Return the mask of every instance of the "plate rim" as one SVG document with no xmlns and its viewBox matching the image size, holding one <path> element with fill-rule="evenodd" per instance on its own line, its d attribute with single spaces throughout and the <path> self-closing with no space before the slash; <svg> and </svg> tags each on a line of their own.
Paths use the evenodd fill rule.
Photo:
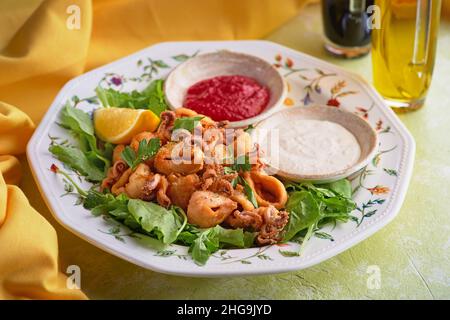
<svg viewBox="0 0 450 320">
<path fill-rule="evenodd" d="M 82 74 L 70 80 L 61 88 L 27 144 L 26 154 L 31 171 L 42 197 L 56 221 L 68 230 L 84 240 L 107 252 L 144 268 L 167 274 L 196 277 L 209 277 L 272 274 L 299 270 L 310 267 L 337 255 L 366 239 L 392 221 L 399 213 L 404 201 L 412 175 L 416 147 L 414 138 L 397 116 L 385 103 L 379 93 L 359 74 L 315 57 L 271 41 L 263 40 L 226 40 L 224 41 L 171 41 L 158 43 Z M 346 77 L 352 78 L 361 84 L 365 91 L 379 107 L 380 112 L 389 119 L 398 131 L 398 136 L 402 140 L 404 147 L 399 164 L 399 168 L 403 169 L 402 185 L 397 181 L 390 196 L 391 200 L 383 211 L 384 215 L 375 220 L 356 233 L 352 232 L 347 235 L 342 243 L 322 249 L 323 253 L 314 255 L 307 261 L 293 261 L 275 264 L 261 268 L 241 268 L 231 269 L 226 272 L 209 270 L 201 267 L 183 270 L 166 263 L 162 268 L 160 263 L 147 259 L 143 261 L 115 248 L 111 244 L 99 241 L 88 233 L 84 233 L 72 226 L 64 215 L 57 214 L 58 211 L 64 210 L 59 202 L 45 195 L 51 195 L 50 186 L 40 183 L 44 176 L 44 169 L 39 166 L 37 161 L 38 149 L 38 142 L 49 125 L 54 115 L 51 111 L 59 110 L 62 97 L 82 79 L 101 72 L 135 57 L 139 57 L 148 50 L 161 46 L 174 45 L 210 44 L 208 43 L 221 44 L 233 43 L 250 44 L 260 44 L 274 46 L 287 53 L 310 60 L 335 70 Z"/>
</svg>

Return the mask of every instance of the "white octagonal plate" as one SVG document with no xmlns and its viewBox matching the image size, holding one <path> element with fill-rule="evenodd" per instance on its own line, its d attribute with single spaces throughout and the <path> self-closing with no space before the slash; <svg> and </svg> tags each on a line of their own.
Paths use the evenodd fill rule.
<svg viewBox="0 0 450 320">
<path fill-rule="evenodd" d="M 228 41 L 224 42 L 172 42 L 158 44 L 82 75 L 68 82 L 57 96 L 28 144 L 27 154 L 32 170 L 41 192 L 54 216 L 62 225 L 90 243 L 108 252 L 145 268 L 165 273 L 189 276 L 224 276 L 278 273 L 306 268 L 332 257 L 362 241 L 387 224 L 397 215 L 404 199 L 411 175 L 415 150 L 415 144 L 411 135 L 372 87 L 361 77 L 326 62 L 274 43 L 263 41 Z M 256 55 L 274 64 L 289 84 L 290 90 L 282 108 L 290 108 L 318 103 L 346 109 L 363 117 L 375 128 L 379 135 L 379 149 L 374 159 L 359 177 L 354 178 L 352 183 L 355 190 L 354 199 L 359 207 L 352 213 L 358 220 L 323 229 L 332 237 L 315 237 L 309 241 L 302 256 L 285 256 L 282 252 L 298 250 L 298 244 L 292 243 L 247 249 L 220 250 L 203 266 L 196 265 L 188 255 L 186 247 L 176 245 L 160 250 L 150 247 L 130 234 L 128 229 L 112 221 L 92 216 L 89 211 L 75 204 L 76 199 L 70 196 L 64 196 L 64 182 L 49 170 L 52 163 L 60 164 L 47 150 L 53 136 L 63 139 L 71 139 L 68 133 L 57 125 L 60 110 L 67 100 L 75 101 L 78 107 L 88 111 L 97 107 L 96 102 L 89 98 L 95 95 L 94 89 L 98 84 L 126 91 L 144 88 L 152 79 L 163 78 L 178 64 L 194 55 L 224 49 Z M 89 183 L 83 182 L 87 188 Z"/>
</svg>

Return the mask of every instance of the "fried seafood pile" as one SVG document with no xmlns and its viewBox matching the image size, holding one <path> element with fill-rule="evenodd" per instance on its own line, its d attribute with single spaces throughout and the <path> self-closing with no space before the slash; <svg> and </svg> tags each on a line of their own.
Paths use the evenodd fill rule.
<svg viewBox="0 0 450 320">
<path fill-rule="evenodd" d="M 259 154 L 257 146 L 252 145 L 249 134 L 242 130 L 236 130 L 230 135 L 225 122 L 216 122 L 207 117 L 201 117 L 191 110 L 182 108 L 174 112 L 166 111 L 161 114 L 161 122 L 157 132 L 143 132 L 135 135 L 129 145 L 136 153 L 142 140 L 159 139 L 160 147 L 154 156 L 140 163 L 134 168 L 130 168 L 121 156 L 126 145 L 117 145 L 114 150 L 112 165 L 101 185 L 101 190 L 108 189 L 115 195 L 124 193 L 130 198 L 156 202 L 160 205 L 166 207 L 173 205 L 180 207 L 187 212 L 188 222 L 201 228 L 209 228 L 218 225 L 228 228 L 242 228 L 246 230 L 257 232 L 256 243 L 262 245 L 277 243 L 282 239 L 282 231 L 288 220 L 288 213 L 282 210 L 288 198 L 284 185 L 276 178 L 265 173 L 264 166 L 259 159 Z M 192 131 L 184 128 L 173 130 L 177 119 L 194 117 L 199 119 Z M 248 165 L 237 167 L 233 164 L 236 159 L 253 159 Z M 223 161 L 231 154 L 233 161 Z M 189 150 L 187 156 L 185 150 Z"/>
</svg>

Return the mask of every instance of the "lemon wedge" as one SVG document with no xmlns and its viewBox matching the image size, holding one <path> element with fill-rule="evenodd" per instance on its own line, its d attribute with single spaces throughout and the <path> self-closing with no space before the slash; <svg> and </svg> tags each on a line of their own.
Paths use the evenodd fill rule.
<svg viewBox="0 0 450 320">
<path fill-rule="evenodd" d="M 126 144 L 130 142 L 133 136 L 144 131 L 155 131 L 159 125 L 160 119 L 151 110 L 145 110 L 109 107 L 111 108 L 101 108 L 94 111 L 94 126 L 96 135 L 104 141 L 116 144 Z"/>
</svg>

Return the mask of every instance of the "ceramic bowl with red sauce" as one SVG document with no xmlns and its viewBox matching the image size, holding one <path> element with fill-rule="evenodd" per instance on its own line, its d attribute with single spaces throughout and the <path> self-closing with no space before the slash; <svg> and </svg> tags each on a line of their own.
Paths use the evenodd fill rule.
<svg viewBox="0 0 450 320">
<path fill-rule="evenodd" d="M 283 78 L 271 64 L 260 58 L 251 55 L 223 50 L 218 52 L 202 54 L 188 60 L 176 67 L 167 77 L 164 88 L 167 102 L 172 109 L 183 107 L 188 108 L 205 115 L 216 121 L 229 120 L 229 126 L 235 128 L 244 127 L 262 121 L 274 113 L 283 102 L 287 93 L 287 86 Z"/>
</svg>

